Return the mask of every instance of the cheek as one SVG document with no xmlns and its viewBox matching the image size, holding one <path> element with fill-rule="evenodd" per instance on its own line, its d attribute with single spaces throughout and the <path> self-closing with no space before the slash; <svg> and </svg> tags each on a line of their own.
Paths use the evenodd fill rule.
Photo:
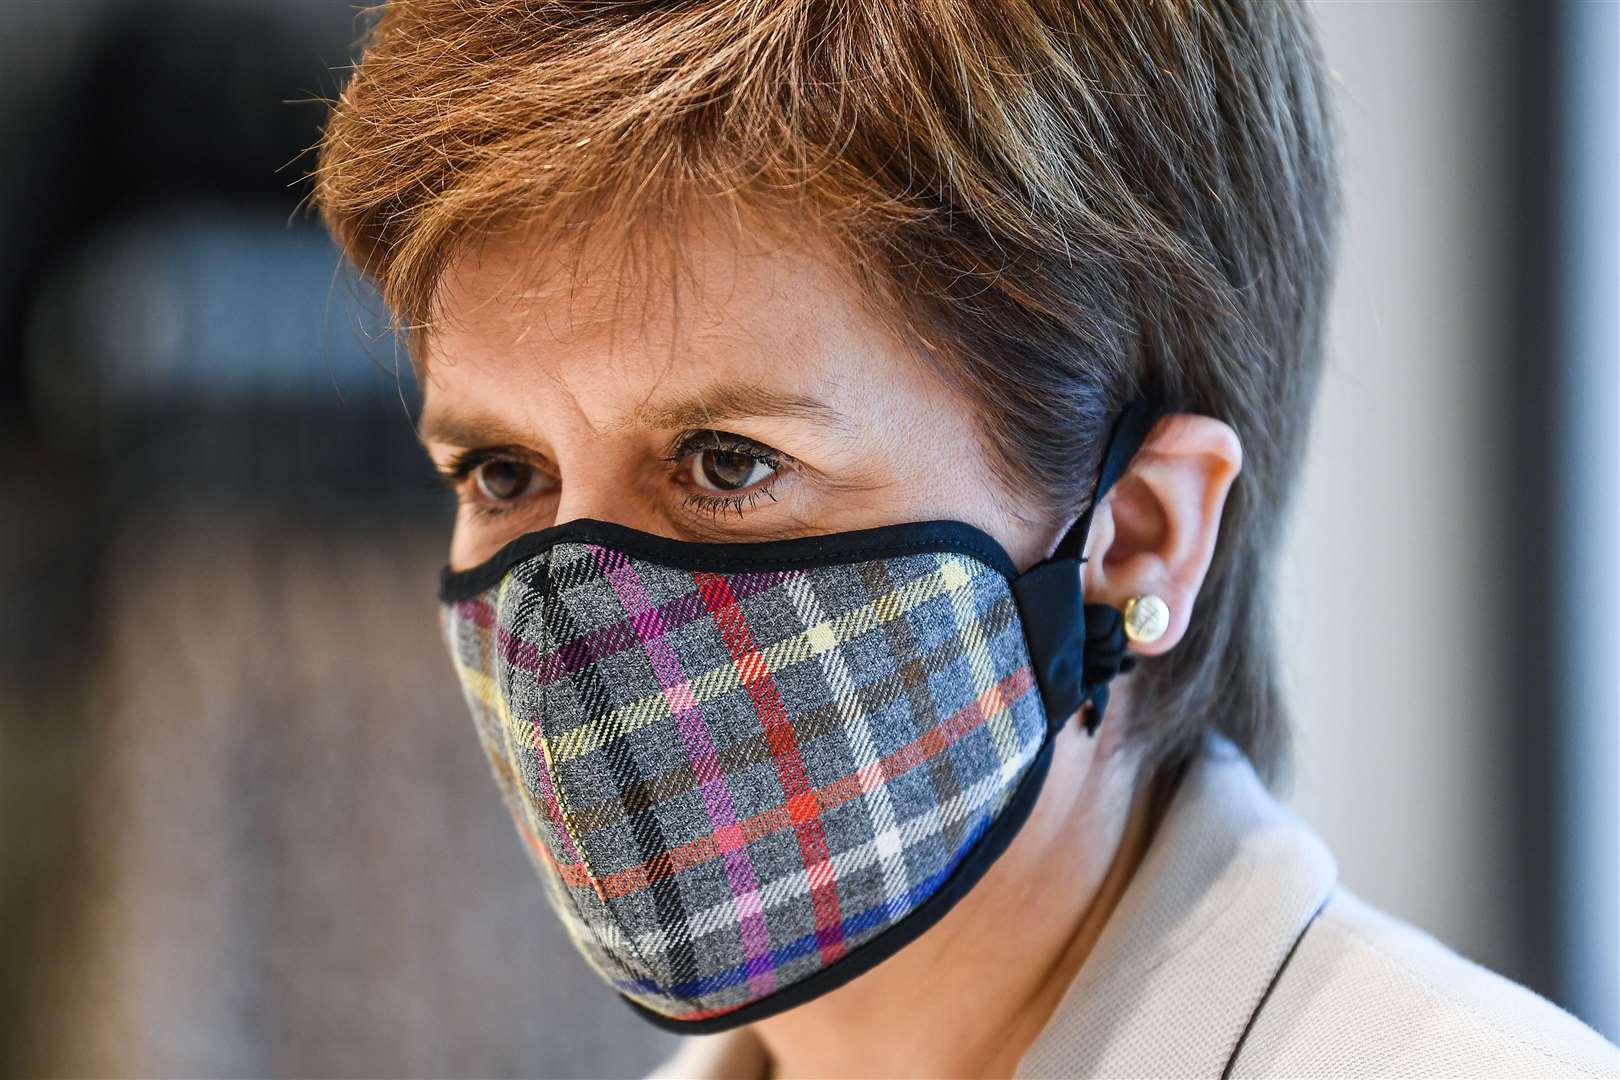
<svg viewBox="0 0 1620 1080">
<path fill-rule="evenodd" d="M 905 459 L 911 501 L 923 515 L 964 521 L 986 531 L 1000 543 L 1017 566 L 1024 568 L 1042 559 L 1059 534 L 1063 523 L 1036 521 L 996 474 L 974 420 L 974 412 L 954 397 L 943 393 L 925 393 L 892 414 L 889 424 L 896 456 Z"/>
<path fill-rule="evenodd" d="M 493 553 L 493 547 L 478 535 L 478 530 L 468 525 L 465 520 L 469 512 L 463 508 L 458 510 L 449 545 L 448 560 L 452 570 L 460 571 L 476 565 Z"/>
<path fill-rule="evenodd" d="M 527 507 L 500 516 L 482 517 L 472 508 L 465 506 L 458 507 L 453 522 L 449 546 L 449 563 L 453 570 L 463 570 L 483 563 L 509 542 L 525 533 L 540 530 L 555 523 L 557 519 L 552 508 L 554 501 L 541 500 Z"/>
</svg>

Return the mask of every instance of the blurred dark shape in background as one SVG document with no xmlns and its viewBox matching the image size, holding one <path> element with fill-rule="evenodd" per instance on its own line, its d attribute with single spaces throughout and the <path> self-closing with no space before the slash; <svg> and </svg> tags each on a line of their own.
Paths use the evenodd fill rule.
<svg viewBox="0 0 1620 1080">
<path fill-rule="evenodd" d="M 360 26 L 348 0 L 0 0 L 0 213 L 0 729 L 0 1075 L 640 1076 L 673 1042 L 629 1013 L 563 938 L 496 792 L 435 628 L 436 572 L 445 555 L 452 509 L 411 434 L 417 390 L 374 296 L 348 272 L 300 200 L 324 105 L 336 93 Z M 1572 107 L 1562 52 L 1613 29 L 1612 4 L 1480 4 L 1335 7 L 1326 23 L 1328 57 L 1356 75 L 1343 89 L 1359 192 L 1416 189 L 1429 200 L 1351 208 L 1358 266 L 1339 288 L 1393 327 L 1368 356 L 1338 355 L 1316 471 L 1344 485 L 1306 505 L 1345 507 L 1356 534 L 1311 565 L 1344 566 L 1353 596 L 1299 587 L 1301 608 L 1332 618 L 1373 595 L 1375 632 L 1432 642 L 1393 568 L 1362 564 L 1365 527 L 1389 549 L 1434 546 L 1433 521 L 1391 519 L 1448 483 L 1473 517 L 1454 526 L 1501 576 L 1446 569 L 1451 551 L 1417 551 L 1405 572 L 1452 576 L 1420 598 L 1481 596 L 1484 628 L 1452 627 L 1468 660 L 1416 679 L 1468 682 L 1493 709 L 1445 716 L 1503 768 L 1471 772 L 1473 758 L 1414 739 L 1399 694 L 1406 671 L 1353 673 L 1381 713 L 1352 730 L 1421 782 L 1326 768 L 1316 809 L 1341 808 L 1336 844 L 1348 883 L 1402 915 L 1418 906 L 1378 864 L 1410 868 L 1414 848 L 1361 812 L 1374 785 L 1386 812 L 1457 855 L 1409 874 L 1434 885 L 1424 926 L 1615 1035 L 1614 823 L 1613 676 L 1613 466 L 1590 448 L 1613 445 L 1613 356 L 1589 341 L 1613 341 L 1612 261 L 1576 273 L 1584 218 L 1567 209 L 1566 155 L 1598 178 L 1596 221 L 1613 223 L 1613 139 L 1591 135 L 1614 106 Z M 1432 286 L 1436 311 L 1380 310 L 1378 290 L 1408 271 L 1398 242 L 1432 221 L 1401 215 L 1437 204 L 1461 209 L 1413 244 L 1431 252 L 1459 236 L 1488 234 L 1479 276 Z M 1400 367 L 1469 373 L 1443 400 L 1379 411 Z M 1445 452 L 1367 477 L 1360 444 L 1419 445 L 1456 438 Z M 1414 29 L 1453 51 L 1391 64 L 1380 37 Z M 1323 643 L 1302 671 L 1343 672 L 1343 623 L 1304 627 Z M 1465 815 L 1466 837 L 1433 804 L 1460 794 L 1501 812 Z M 1445 431 L 1377 428 L 1408 413 Z M 1448 324 L 1478 317 L 1479 338 L 1448 336 Z M 1576 621 L 1562 600 L 1598 590 Z M 1403 93 L 1371 93 L 1385 66 Z M 1434 151 L 1435 131 L 1458 132 L 1456 144 Z"/>
<path fill-rule="evenodd" d="M 632 1015 L 574 953 L 549 910 L 491 781 L 434 627 L 436 572 L 445 555 L 451 511 L 411 433 L 417 391 L 373 295 L 345 271 L 320 225 L 299 208 L 312 144 L 357 36 L 356 6 L 331 0 L 0 3 L 7 243 L 0 255 L 0 837 L 0 1075 L 631 1075 L 645 1070 L 671 1040 Z"/>
</svg>

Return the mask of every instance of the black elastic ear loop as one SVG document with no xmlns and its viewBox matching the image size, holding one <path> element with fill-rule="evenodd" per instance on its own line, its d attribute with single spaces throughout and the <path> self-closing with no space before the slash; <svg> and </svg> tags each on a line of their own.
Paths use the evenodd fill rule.
<svg viewBox="0 0 1620 1080">
<path fill-rule="evenodd" d="M 1054 555 L 1076 559 L 1076 578 L 1079 582 L 1078 566 L 1090 557 L 1080 553 L 1097 506 L 1127 468 L 1159 417 L 1167 410 L 1154 398 L 1139 398 L 1131 402 L 1118 417 L 1110 436 L 1092 496 L 1085 510 L 1060 541 Z M 1137 660 L 1128 654 L 1122 611 L 1105 603 L 1083 604 L 1085 627 L 1085 657 L 1083 665 L 1087 707 L 1083 720 L 1086 733 L 1094 736 L 1106 709 L 1111 678 L 1134 669 Z"/>
<path fill-rule="evenodd" d="M 1165 412 L 1164 407 L 1151 399 L 1138 398 L 1125 407 L 1117 417 L 1111 430 L 1091 496 L 1086 508 L 1060 539 L 1051 558 L 1070 558 L 1080 562 L 1086 561 L 1081 552 L 1081 546 L 1086 539 L 1091 521 L 1100 502 L 1125 471 L 1156 422 Z"/>
<path fill-rule="evenodd" d="M 1053 728 L 1084 706 L 1083 723 L 1088 735 L 1095 735 L 1107 705 L 1109 680 L 1135 667 L 1135 659 L 1128 655 L 1122 612 L 1107 604 L 1085 604 L 1079 567 L 1088 557 L 1080 553 L 1097 505 L 1123 473 L 1157 420 L 1168 410 L 1156 398 L 1141 397 L 1128 404 L 1113 423 L 1088 506 L 1061 538 L 1052 555 L 1011 582 L 1023 622 L 1036 679 Z"/>
</svg>

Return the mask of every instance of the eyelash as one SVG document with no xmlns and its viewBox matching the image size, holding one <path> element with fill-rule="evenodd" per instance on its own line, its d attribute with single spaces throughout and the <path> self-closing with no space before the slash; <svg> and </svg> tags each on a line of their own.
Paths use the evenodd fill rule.
<svg viewBox="0 0 1620 1080">
<path fill-rule="evenodd" d="M 676 439 L 670 452 L 659 459 L 677 466 L 696 451 L 709 450 L 738 454 L 766 464 L 777 474 L 762 486 L 745 493 L 721 496 L 692 492 L 683 499 L 683 506 L 709 513 L 716 519 L 724 513 L 734 511 L 740 517 L 754 506 L 762 496 L 777 501 L 771 489 L 784 467 L 793 461 L 790 457 L 747 438 L 716 430 L 700 430 L 686 433 Z M 509 448 L 495 447 L 463 450 L 455 454 L 444 467 L 435 469 L 437 475 L 429 481 L 432 488 L 445 488 L 459 497 L 462 489 L 478 467 L 489 462 L 518 460 L 518 455 Z M 477 517 L 494 518 L 513 512 L 515 507 L 464 500 Z"/>
<path fill-rule="evenodd" d="M 767 465 L 773 472 L 772 478 L 763 485 L 748 492 L 721 496 L 692 492 L 683 499 L 683 506 L 708 513 L 716 520 L 724 513 L 734 510 L 740 519 L 747 509 L 752 509 L 762 495 L 776 501 L 772 488 L 783 467 L 785 455 L 750 439 L 714 430 L 688 432 L 678 439 L 672 452 L 661 460 L 677 465 L 694 453 L 705 449 L 737 454 Z"/>
<path fill-rule="evenodd" d="M 437 475 L 428 483 L 435 488 L 444 488 L 460 498 L 462 488 L 479 466 L 493 461 L 516 460 L 517 456 L 507 448 L 495 447 L 462 450 L 453 455 L 445 467 L 435 469 Z M 494 518 L 512 512 L 513 508 L 483 503 L 472 500 L 462 500 L 479 518 Z"/>
</svg>

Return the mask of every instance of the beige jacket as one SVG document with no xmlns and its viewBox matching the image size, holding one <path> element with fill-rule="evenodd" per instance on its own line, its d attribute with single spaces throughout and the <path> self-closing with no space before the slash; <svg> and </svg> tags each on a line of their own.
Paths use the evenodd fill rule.
<svg viewBox="0 0 1620 1080">
<path fill-rule="evenodd" d="M 1620 1050 L 1551 1002 L 1466 960 L 1428 936 L 1368 906 L 1336 882 L 1336 864 L 1318 836 L 1275 802 L 1233 744 L 1218 739 L 1185 778 L 1135 875 L 1094 948 L 1049 1020 L 1016 1067 L 1017 1077 L 1198 1077 L 1407 1076 L 1620 1077 Z M 747 1026 L 708 1036 L 690 1036 L 649 1075 L 656 1078 L 763 1078 L 767 1063 L 763 1046 Z"/>
</svg>

